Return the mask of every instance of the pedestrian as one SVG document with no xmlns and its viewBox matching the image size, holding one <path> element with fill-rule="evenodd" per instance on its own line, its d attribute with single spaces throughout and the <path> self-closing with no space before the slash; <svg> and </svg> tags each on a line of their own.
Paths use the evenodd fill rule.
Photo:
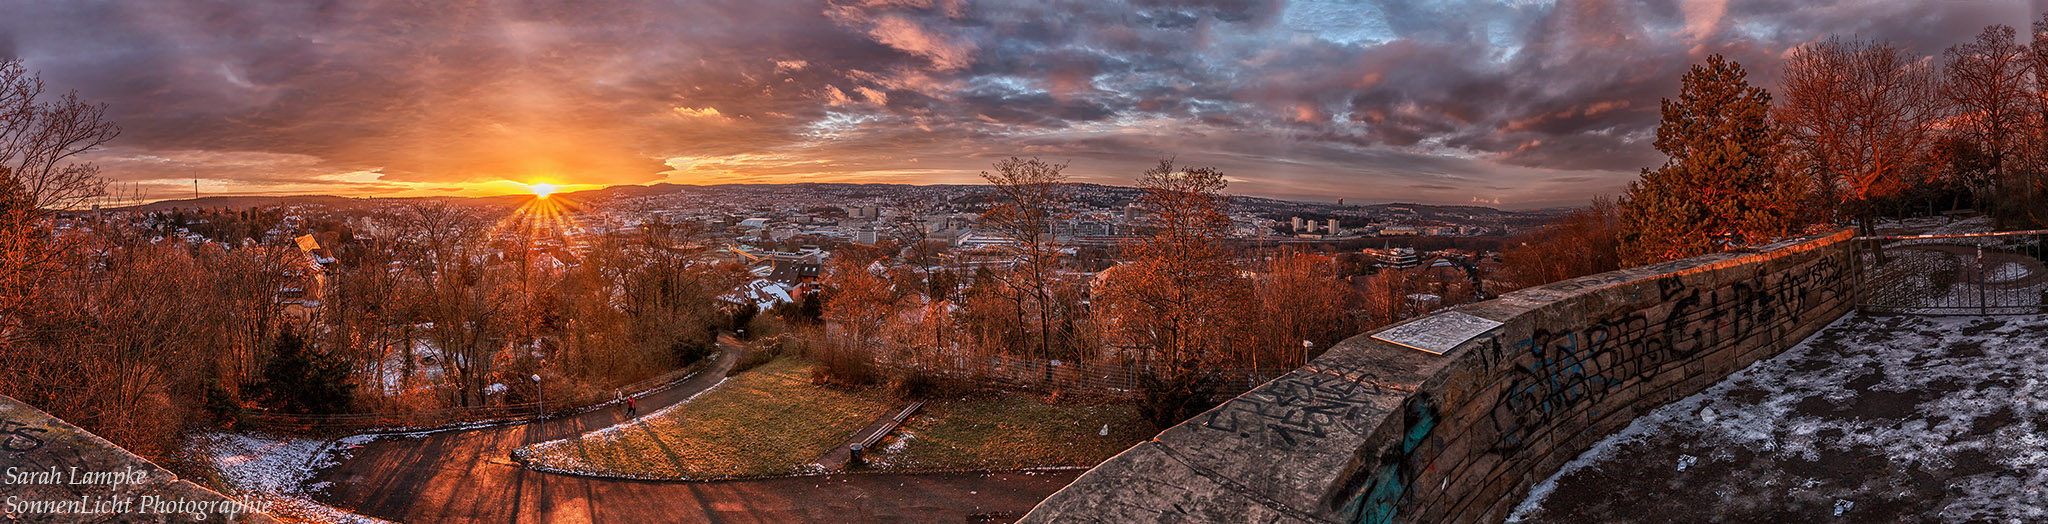
<svg viewBox="0 0 2048 524">
<path fill-rule="evenodd" d="M 636 401 L 637 395 L 634 397 L 627 397 L 626 401 L 627 413 L 628 417 L 633 417 L 637 415 Z"/>
</svg>

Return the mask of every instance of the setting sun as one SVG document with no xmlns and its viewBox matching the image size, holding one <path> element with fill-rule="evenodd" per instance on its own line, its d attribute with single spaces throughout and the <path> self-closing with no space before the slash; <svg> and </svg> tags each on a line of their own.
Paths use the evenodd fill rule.
<svg viewBox="0 0 2048 524">
<path fill-rule="evenodd" d="M 533 184 L 528 187 L 536 195 L 544 198 L 555 192 L 559 189 L 558 186 L 551 184 Z"/>
</svg>

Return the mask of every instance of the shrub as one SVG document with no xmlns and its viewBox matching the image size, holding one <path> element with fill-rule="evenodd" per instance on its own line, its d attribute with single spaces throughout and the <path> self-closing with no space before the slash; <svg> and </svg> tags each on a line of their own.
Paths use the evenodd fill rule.
<svg viewBox="0 0 2048 524">
<path fill-rule="evenodd" d="M 204 409 L 211 415 L 214 424 L 226 427 L 232 427 L 238 422 L 240 411 L 240 405 L 233 396 L 221 383 L 218 378 L 210 378 L 206 381 Z"/>
<path fill-rule="evenodd" d="M 755 304 L 749 303 L 736 307 L 731 316 L 729 326 L 734 332 L 737 338 L 748 339 L 752 331 L 752 326 L 761 309 Z"/>
<path fill-rule="evenodd" d="M 670 349 L 675 358 L 678 365 L 689 365 L 716 353 L 718 348 L 712 343 L 705 340 L 685 337 L 679 338 L 671 343 Z"/>
<path fill-rule="evenodd" d="M 1141 393 L 1139 409 L 1142 416 L 1157 428 L 1164 430 L 1218 405 L 1216 392 L 1217 388 L 1214 378 L 1202 373 L 1169 371 L 1156 374 L 1141 374 L 1138 383 Z"/>
<path fill-rule="evenodd" d="M 777 344 L 767 343 L 756 343 L 750 345 L 741 355 L 739 361 L 735 364 L 732 373 L 741 373 L 755 368 L 779 358 L 782 354 Z"/>
<path fill-rule="evenodd" d="M 305 340 L 288 329 L 274 341 L 271 361 L 265 366 L 261 388 L 264 394 L 278 410 L 290 413 L 342 413 L 349 407 L 354 390 L 354 384 L 350 382 L 351 367 L 339 358 L 306 344 Z"/>
<path fill-rule="evenodd" d="M 928 373 L 917 370 L 899 370 L 890 377 L 889 388 L 892 393 L 899 398 L 907 399 L 930 398 L 940 396 L 943 391 L 942 381 Z"/>
<path fill-rule="evenodd" d="M 814 358 L 819 364 L 812 368 L 812 380 L 816 383 L 830 383 L 849 386 L 860 386 L 872 384 L 877 380 L 877 373 L 870 359 L 856 351 L 833 344 L 826 344 L 815 352 Z"/>
</svg>

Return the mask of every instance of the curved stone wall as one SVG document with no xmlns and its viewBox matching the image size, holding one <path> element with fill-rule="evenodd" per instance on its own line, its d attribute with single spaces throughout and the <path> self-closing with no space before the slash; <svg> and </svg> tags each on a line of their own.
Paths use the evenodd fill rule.
<svg viewBox="0 0 2048 524">
<path fill-rule="evenodd" d="M 184 523 L 188 522 L 266 524 L 276 522 L 244 499 L 231 499 L 182 478 L 97 436 L 7 396 L 0 396 L 0 522 Z"/>
<path fill-rule="evenodd" d="M 1100 465 L 1035 508 L 1023 522 L 1500 522 L 1530 486 L 1636 416 L 1703 389 L 1738 369 L 1787 349 L 1852 308 L 1857 268 L 1849 231 L 1791 240 L 1743 252 L 1722 253 L 1590 276 L 1519 291 L 1349 339 L 1307 365 L 1164 432 Z M 1380 337 L 1444 351 L 1438 354 L 1391 343 Z"/>
</svg>

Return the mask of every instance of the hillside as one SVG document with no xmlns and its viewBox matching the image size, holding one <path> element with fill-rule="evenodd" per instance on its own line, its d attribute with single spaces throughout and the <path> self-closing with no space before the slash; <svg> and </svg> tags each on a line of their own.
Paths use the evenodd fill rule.
<svg viewBox="0 0 2048 524">
<path fill-rule="evenodd" d="M 983 185 L 937 185 L 822 183 L 685 185 L 660 183 L 648 185 L 619 185 L 596 189 L 560 193 L 556 196 L 586 203 L 681 193 L 710 198 L 785 193 L 824 196 L 848 202 L 937 199 L 967 207 L 987 203 L 991 195 Z M 1494 218 L 1510 221 L 1538 220 L 1569 209 L 1506 211 L 1480 206 L 1407 203 L 1345 204 L 1294 201 L 1239 195 L 1230 197 L 1234 209 L 1272 216 L 1392 216 L 1411 215 L 1425 220 L 1443 216 Z M 322 195 L 266 196 L 210 196 L 193 199 L 166 200 L 116 209 L 123 210 L 158 211 L 183 208 L 228 209 L 298 205 L 319 205 L 341 209 L 418 200 L 442 200 L 471 205 L 518 205 L 533 197 L 516 194 L 480 197 L 375 197 L 363 198 Z M 1069 196 L 1082 203 L 1097 207 L 1117 207 L 1137 200 L 1142 193 L 1140 188 L 1091 184 L 1073 184 Z"/>
</svg>

